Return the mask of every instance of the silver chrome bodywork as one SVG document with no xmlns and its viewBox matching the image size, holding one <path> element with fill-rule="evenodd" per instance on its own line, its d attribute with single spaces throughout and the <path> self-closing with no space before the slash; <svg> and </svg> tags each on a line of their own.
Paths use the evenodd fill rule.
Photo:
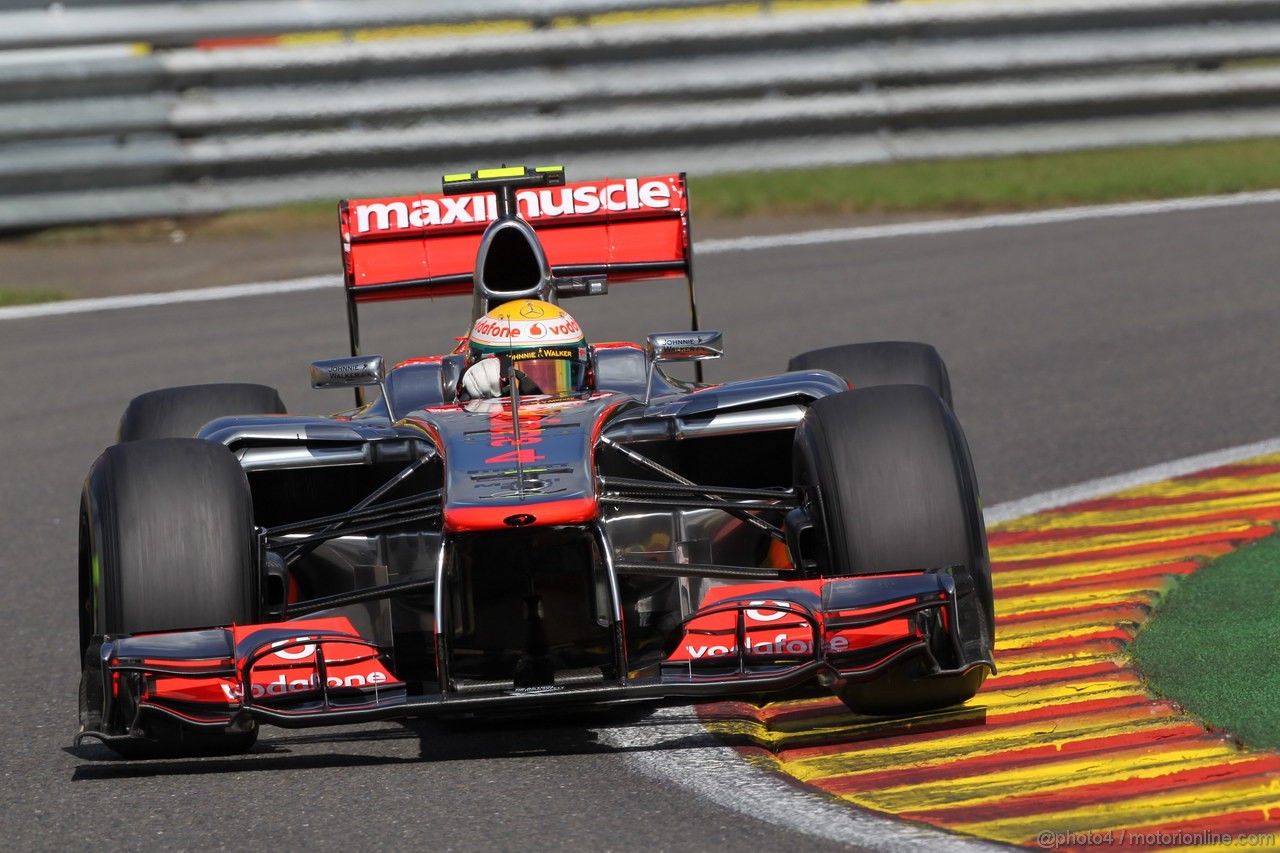
<svg viewBox="0 0 1280 853">
<path fill-rule="evenodd" d="M 598 447 L 636 448 L 645 457 L 690 441 L 705 441 L 772 433 L 787 441 L 814 399 L 846 389 L 846 383 L 826 371 L 805 371 L 662 394 L 645 405 L 633 399 L 621 406 L 599 427 Z M 407 446 L 432 449 L 438 456 L 427 464 L 443 473 L 447 460 L 414 420 L 422 411 L 393 422 L 379 406 L 370 406 L 347 420 L 313 417 L 229 417 L 210 422 L 199 435 L 231 448 L 255 486 L 261 476 L 288 478 L 323 469 L 333 471 L 325 481 L 337 489 L 360 471 L 386 464 L 383 458 L 408 459 Z M 623 553 L 680 564 L 744 564 L 759 545 L 761 531 L 753 529 L 752 516 L 738 517 L 718 509 L 690 508 L 638 509 L 600 504 L 599 541 L 607 575 L 613 578 L 612 561 Z M 349 572 L 354 583 L 354 566 L 374 563 L 387 566 L 392 580 L 441 572 L 450 535 L 430 524 L 415 532 L 393 531 L 332 539 L 311 558 L 325 562 L 326 571 Z M 697 592 L 713 581 L 690 577 L 680 581 L 682 608 L 687 616 L 700 597 Z M 354 490 L 344 503 L 353 504 L 362 495 Z"/>
</svg>

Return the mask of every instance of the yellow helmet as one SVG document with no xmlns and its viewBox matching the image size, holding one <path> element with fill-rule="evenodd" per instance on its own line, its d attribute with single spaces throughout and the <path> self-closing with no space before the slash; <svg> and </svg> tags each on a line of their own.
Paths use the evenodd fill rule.
<svg viewBox="0 0 1280 853">
<path fill-rule="evenodd" d="M 589 353 L 584 334 L 574 318 L 558 306 L 536 299 L 523 299 L 505 303 L 493 309 L 475 322 L 469 335 L 467 365 L 486 357 L 497 357 L 503 361 L 503 375 L 512 367 L 520 379 L 520 393 L 556 395 L 573 394 L 586 389 L 589 372 Z"/>
</svg>

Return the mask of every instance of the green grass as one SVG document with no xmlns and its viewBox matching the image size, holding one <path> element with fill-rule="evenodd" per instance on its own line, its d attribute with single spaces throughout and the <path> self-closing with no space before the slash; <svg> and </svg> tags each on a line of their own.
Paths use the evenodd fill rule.
<svg viewBox="0 0 1280 853">
<path fill-rule="evenodd" d="M 6 290 L 0 289 L 0 307 L 6 307 L 28 305 L 69 299 L 69 295 L 58 291 L 42 289 L 38 290 Z"/>
<path fill-rule="evenodd" d="M 958 211 L 1010 210 L 1215 194 L 1280 187 L 1280 138 L 1120 149 L 1000 158 L 918 162 L 744 175 L 691 177 L 691 196 L 695 217 L 719 217 L 815 212 L 844 213 L 925 210 Z"/>
<path fill-rule="evenodd" d="M 1280 535 L 1265 538 L 1225 556 L 1184 579 L 1162 603 L 1155 616 L 1139 634 L 1133 648 L 1134 661 L 1156 692 L 1176 701 L 1217 728 L 1227 730 L 1254 748 L 1280 748 L 1280 582 Z"/>
<path fill-rule="evenodd" d="M 184 236 L 230 238 L 327 229 L 337 233 L 337 199 L 327 199 L 282 205 L 276 207 L 178 219 L 166 218 L 127 222 L 57 227 L 36 232 L 26 239 L 33 243 L 52 246 L 72 244 L 134 242 L 172 242 L 176 231 Z"/>
</svg>

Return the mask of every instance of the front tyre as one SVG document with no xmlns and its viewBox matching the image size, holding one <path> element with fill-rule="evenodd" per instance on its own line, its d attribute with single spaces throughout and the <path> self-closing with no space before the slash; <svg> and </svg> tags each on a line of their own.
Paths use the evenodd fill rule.
<svg viewBox="0 0 1280 853">
<path fill-rule="evenodd" d="M 836 346 L 806 352 L 789 359 L 788 371 L 820 369 L 827 370 L 841 377 L 854 389 L 895 384 L 918 384 L 930 388 L 949 406 L 953 406 L 952 394 L 948 370 L 941 356 L 933 346 L 923 343 L 904 341 L 880 341 Z"/>
<path fill-rule="evenodd" d="M 118 430 L 119 443 L 156 438 L 188 438 L 193 436 L 206 424 L 219 417 L 243 414 L 286 414 L 286 408 L 277 391 L 269 386 L 249 383 L 220 383 L 164 388 L 145 393 L 134 398 L 123 413 Z"/>
<path fill-rule="evenodd" d="M 990 660 L 994 619 L 989 561 L 978 493 L 966 441 L 951 409 L 929 388 L 919 385 L 885 385 L 841 393 L 815 401 L 795 434 L 794 479 L 804 498 L 811 528 L 812 560 L 823 577 L 850 577 L 868 574 L 955 567 L 961 603 L 960 631 L 965 661 Z M 840 696 L 852 709 L 865 713 L 904 713 L 943 707 L 968 700 L 982 684 L 987 668 L 978 666 L 962 676 L 925 678 L 924 661 L 911 660 L 873 682 L 845 685 Z M 960 664 L 939 630 L 934 632 L 939 641 L 932 651 L 946 669 Z"/>
<path fill-rule="evenodd" d="M 208 628 L 258 622 L 258 559 L 250 493 L 245 473 L 229 450 L 220 444 L 190 438 L 140 441 L 108 447 L 92 465 L 81 498 L 79 558 L 80 645 L 82 662 L 94 635 Z M 233 753 L 249 749 L 256 739 L 256 730 L 232 733 L 199 729 L 166 720 L 152 722 L 147 740 L 110 746 L 125 757 L 177 754 Z"/>
</svg>

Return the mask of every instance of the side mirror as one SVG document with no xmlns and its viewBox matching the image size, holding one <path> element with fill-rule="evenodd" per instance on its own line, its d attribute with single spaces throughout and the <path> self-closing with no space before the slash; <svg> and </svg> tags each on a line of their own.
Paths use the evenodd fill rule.
<svg viewBox="0 0 1280 853">
<path fill-rule="evenodd" d="M 385 382 L 385 368 L 383 356 L 378 355 L 341 358 L 313 362 L 311 366 L 311 388 L 349 387 L 381 385 Z"/>
<path fill-rule="evenodd" d="M 393 424 L 397 419 L 392 409 L 392 404 L 385 385 L 386 376 L 384 358 L 380 355 L 332 359 L 313 362 L 311 366 L 311 386 L 316 389 L 342 387 L 378 386 L 386 403 L 388 418 Z M 357 402 L 363 399 L 358 396 Z"/>
<path fill-rule="evenodd" d="M 718 331 L 694 331 L 690 332 L 650 334 L 647 338 L 647 352 L 651 362 L 665 363 L 708 360 L 718 358 L 723 355 L 722 333 Z"/>
<path fill-rule="evenodd" d="M 647 366 L 646 389 L 644 403 L 648 404 L 652 394 L 653 375 L 656 365 L 660 363 L 696 362 L 722 357 L 723 353 L 722 333 L 718 331 L 691 331 L 689 332 L 661 333 L 648 335 L 646 341 Z M 697 375 L 700 382 L 702 374 L 700 366 Z"/>
</svg>

